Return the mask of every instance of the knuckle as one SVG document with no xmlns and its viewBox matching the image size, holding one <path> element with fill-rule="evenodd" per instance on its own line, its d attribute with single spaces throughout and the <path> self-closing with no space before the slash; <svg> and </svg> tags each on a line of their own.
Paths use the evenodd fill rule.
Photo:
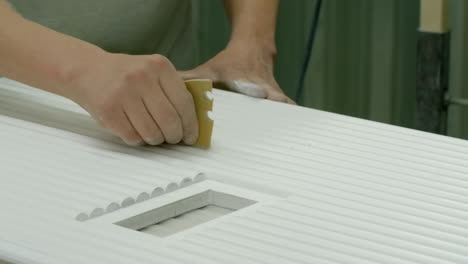
<svg viewBox="0 0 468 264">
<path fill-rule="evenodd" d="M 172 67 L 172 64 L 169 59 L 164 56 L 160 55 L 154 55 L 150 57 L 149 56 L 148 62 L 149 66 L 159 68 L 168 68 Z"/>
<path fill-rule="evenodd" d="M 130 70 L 124 73 L 124 80 L 127 82 L 143 81 L 148 80 L 149 76 L 149 70 L 144 66 L 140 67 L 137 67 Z"/>
</svg>

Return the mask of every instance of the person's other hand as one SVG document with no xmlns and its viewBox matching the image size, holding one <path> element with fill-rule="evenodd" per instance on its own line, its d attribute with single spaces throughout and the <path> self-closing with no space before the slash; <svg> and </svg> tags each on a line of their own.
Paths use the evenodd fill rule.
<svg viewBox="0 0 468 264">
<path fill-rule="evenodd" d="M 273 68 L 274 54 L 264 54 L 265 52 L 252 46 L 240 45 L 236 46 L 232 45 L 227 48 L 205 63 L 191 70 L 179 72 L 185 80 L 206 78 L 212 80 L 215 86 L 258 98 L 264 98 L 275 101 L 296 104 L 293 100 L 286 96 L 277 83 L 274 77 Z"/>
<path fill-rule="evenodd" d="M 164 142 L 175 144 L 181 141 L 187 144 L 194 144 L 198 137 L 198 124 L 193 99 L 171 62 L 165 57 L 158 55 L 135 56 L 120 54 L 103 53 L 102 56 L 94 58 L 92 62 L 87 64 L 88 68 L 75 74 L 66 90 L 65 96 L 75 101 L 88 111 L 101 126 L 109 130 L 130 145 L 140 145 L 144 144 L 157 145 Z"/>
</svg>

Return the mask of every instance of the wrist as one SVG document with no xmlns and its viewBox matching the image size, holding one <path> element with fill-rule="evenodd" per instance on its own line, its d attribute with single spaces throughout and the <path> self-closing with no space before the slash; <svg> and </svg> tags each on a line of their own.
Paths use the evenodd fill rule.
<svg viewBox="0 0 468 264">
<path fill-rule="evenodd" d="M 230 51 L 241 51 L 240 54 L 248 54 L 248 56 L 259 57 L 268 62 L 273 63 L 276 56 L 277 52 L 276 46 L 274 40 L 269 38 L 247 37 L 235 37 L 237 38 L 232 38 L 225 49 L 225 50 Z"/>
<path fill-rule="evenodd" d="M 80 87 L 81 80 L 84 76 L 95 68 L 107 53 L 103 50 L 87 43 L 81 43 L 83 47 L 75 47 L 71 49 L 68 56 L 59 62 L 50 64 L 50 67 L 47 74 L 51 80 L 54 80 L 55 93 L 73 100 L 76 93 L 80 92 L 76 90 Z"/>
</svg>

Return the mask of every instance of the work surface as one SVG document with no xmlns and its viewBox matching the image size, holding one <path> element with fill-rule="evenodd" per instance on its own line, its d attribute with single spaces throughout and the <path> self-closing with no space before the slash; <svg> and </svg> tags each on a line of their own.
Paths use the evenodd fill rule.
<svg viewBox="0 0 468 264">
<path fill-rule="evenodd" d="M 468 263 L 468 142 L 320 111 L 260 100 L 222 91 L 215 90 L 215 126 L 212 149 L 206 151 L 184 146 L 128 147 L 96 125 L 86 113 L 72 102 L 5 79 L 0 79 L 0 126 L 1 166 L 0 259 L 14 263 L 309 263 L 425 263 Z M 168 236 L 153 236 L 114 224 L 120 220 L 207 190 L 229 193 L 227 197 L 239 196 L 255 203 L 196 226 Z M 192 204 L 178 206 L 174 211 Z"/>
</svg>

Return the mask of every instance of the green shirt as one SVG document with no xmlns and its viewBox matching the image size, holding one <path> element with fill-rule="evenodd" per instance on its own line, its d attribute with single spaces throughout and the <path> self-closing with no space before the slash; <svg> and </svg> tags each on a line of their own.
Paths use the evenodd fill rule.
<svg viewBox="0 0 468 264">
<path fill-rule="evenodd" d="M 151 54 L 156 53 L 165 55 L 180 69 L 188 69 L 192 67 L 195 58 L 192 37 L 192 13 L 190 0 L 39 0 L 35 1 L 29 0 L 9 0 L 15 9 L 26 18 L 55 30 L 78 38 L 94 44 L 108 51 L 113 52 L 132 54 Z"/>
</svg>

